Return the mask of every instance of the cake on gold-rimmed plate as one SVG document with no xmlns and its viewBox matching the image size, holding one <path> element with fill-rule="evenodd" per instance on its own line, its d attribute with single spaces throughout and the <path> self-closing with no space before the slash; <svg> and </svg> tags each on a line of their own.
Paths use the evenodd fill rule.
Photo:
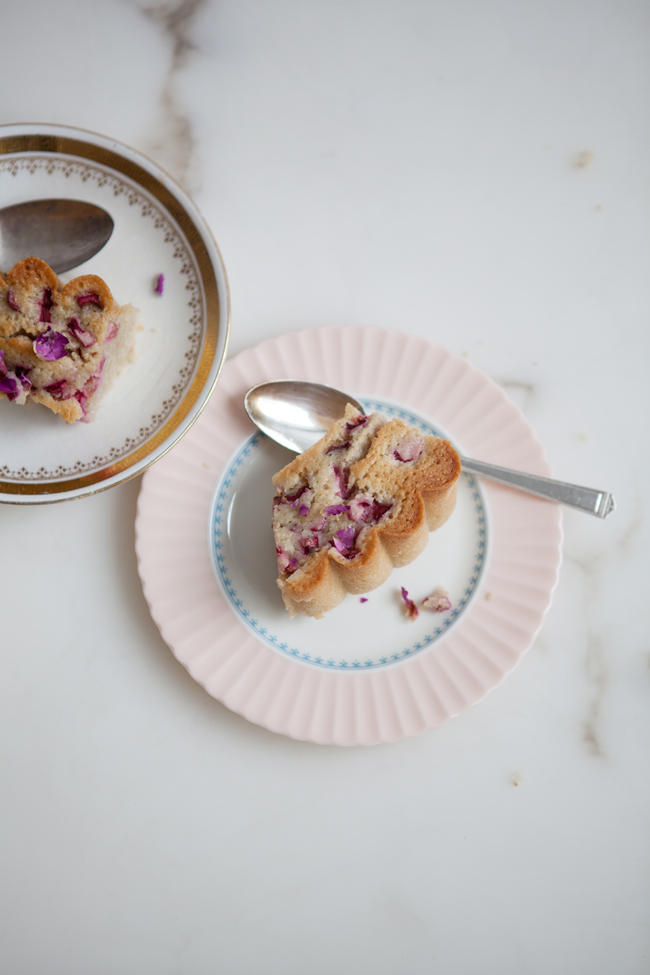
<svg viewBox="0 0 650 975">
<path fill-rule="evenodd" d="M 93 259 L 60 276 L 63 289 L 73 278 L 94 275 L 106 282 L 120 304 L 128 303 L 138 309 L 142 328 L 136 336 L 135 356 L 104 396 L 92 423 L 63 423 L 57 414 L 28 403 L 21 409 L 4 397 L 0 398 L 0 502 L 35 504 L 79 498 L 121 483 L 154 463 L 187 432 L 204 407 L 216 383 L 225 358 L 229 326 L 229 298 L 225 271 L 212 234 L 190 198 L 167 174 L 140 153 L 109 138 L 65 126 L 28 124 L 0 126 L 0 207 L 36 199 L 65 198 L 91 202 L 105 209 L 114 220 L 114 232 L 106 245 Z M 155 286 L 161 274 L 165 276 L 162 294 Z"/>
</svg>

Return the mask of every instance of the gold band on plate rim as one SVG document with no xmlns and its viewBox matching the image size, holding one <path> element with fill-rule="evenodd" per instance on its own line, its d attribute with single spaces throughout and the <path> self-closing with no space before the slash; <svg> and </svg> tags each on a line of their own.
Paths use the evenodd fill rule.
<svg viewBox="0 0 650 975">
<path fill-rule="evenodd" d="M 0 493 L 19 495 L 61 494 L 82 489 L 102 482 L 138 464 L 165 442 L 181 424 L 197 401 L 207 381 L 216 353 L 220 324 L 219 294 L 214 269 L 204 242 L 193 220 L 178 199 L 152 174 L 136 163 L 107 148 L 77 139 L 62 136 L 39 134 L 25 134 L 0 137 L 0 155 L 37 151 L 70 155 L 92 160 L 119 172 L 145 189 L 161 203 L 174 219 L 185 236 L 196 260 L 204 290 L 206 306 L 206 326 L 203 348 L 192 384 L 175 411 L 158 431 L 143 445 L 117 462 L 85 476 L 57 482 L 23 483 L 0 481 Z M 91 494 L 104 488 L 98 486 Z M 219 372 L 225 358 L 225 348 Z M 212 385 L 216 384 L 218 372 Z"/>
</svg>

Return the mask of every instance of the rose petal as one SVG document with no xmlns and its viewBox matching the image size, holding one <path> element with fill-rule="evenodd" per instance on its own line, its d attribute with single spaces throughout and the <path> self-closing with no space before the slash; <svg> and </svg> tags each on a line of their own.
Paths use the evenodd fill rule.
<svg viewBox="0 0 650 975">
<path fill-rule="evenodd" d="M 350 494 L 350 490 L 348 482 L 349 478 L 349 470 L 333 465 L 332 470 L 338 486 L 338 493 L 344 500 L 348 498 Z"/>
<path fill-rule="evenodd" d="M 354 540 L 355 531 L 353 527 L 349 526 L 339 530 L 336 534 L 338 539 L 339 539 L 344 543 L 346 547 L 350 547 L 353 544 Z"/>
<path fill-rule="evenodd" d="M 349 526 L 338 531 L 332 543 L 338 552 L 349 557 L 351 556 L 351 550 L 354 546 L 355 534 L 355 530 L 353 526 Z"/>
<path fill-rule="evenodd" d="M 77 304 L 81 307 L 87 304 L 95 304 L 102 310 L 104 306 L 99 296 L 95 293 L 88 292 L 77 295 Z"/>
<path fill-rule="evenodd" d="M 293 494 L 274 498 L 273 501 L 274 504 L 282 504 L 289 503 L 291 507 L 296 507 L 300 498 L 309 489 L 307 485 L 304 485 Z"/>
<path fill-rule="evenodd" d="M 51 289 L 44 289 L 42 301 L 41 302 L 40 321 L 46 323 L 50 323 L 51 321 L 50 311 L 49 310 L 52 306 Z"/>
<path fill-rule="evenodd" d="M 89 348 L 96 343 L 96 338 L 89 331 L 82 329 L 77 318 L 72 318 L 68 324 L 68 330 L 85 348 Z"/>
<path fill-rule="evenodd" d="M 31 388 L 32 384 L 31 380 L 28 375 L 28 373 L 30 370 L 23 367 L 16 367 L 15 373 L 17 377 L 20 381 L 24 389 L 27 390 Z"/>
<path fill-rule="evenodd" d="M 371 520 L 378 521 L 393 507 L 392 503 L 385 504 L 375 501 L 372 503 Z"/>
<path fill-rule="evenodd" d="M 5 393 L 10 401 L 15 399 L 22 393 L 20 378 L 17 374 L 9 370 L 4 360 L 4 350 L 0 350 L 0 392 Z"/>
<path fill-rule="evenodd" d="M 5 374 L 0 374 L 0 393 L 5 393 L 10 400 L 14 400 L 19 396 L 21 391 L 18 379 L 12 374 L 12 373 L 8 372 Z"/>
<path fill-rule="evenodd" d="M 349 509 L 351 519 L 357 523 L 370 521 L 371 516 L 372 506 L 370 501 L 366 499 L 355 498 L 350 501 Z"/>
<path fill-rule="evenodd" d="M 63 379 L 43 388 L 54 398 L 58 400 L 69 399 L 73 395 L 70 391 L 68 395 L 64 395 L 67 385 L 67 379 Z"/>
<path fill-rule="evenodd" d="M 415 603 L 409 598 L 408 591 L 403 587 L 401 587 L 401 594 L 405 604 L 405 613 L 412 622 L 419 617 L 419 611 Z"/>
<path fill-rule="evenodd" d="M 392 454 L 398 461 L 403 463 L 415 460 L 422 454 L 425 448 L 424 441 L 418 438 L 413 438 L 402 442 L 393 450 Z"/>
<path fill-rule="evenodd" d="M 66 336 L 49 328 L 36 339 L 33 342 L 33 348 L 36 355 L 41 359 L 47 361 L 55 361 L 60 359 L 66 355 L 66 348 L 68 340 Z"/>
<path fill-rule="evenodd" d="M 350 506 L 341 504 L 327 506 L 324 510 L 325 515 L 335 515 L 342 514 L 346 513 L 350 511 Z"/>
</svg>

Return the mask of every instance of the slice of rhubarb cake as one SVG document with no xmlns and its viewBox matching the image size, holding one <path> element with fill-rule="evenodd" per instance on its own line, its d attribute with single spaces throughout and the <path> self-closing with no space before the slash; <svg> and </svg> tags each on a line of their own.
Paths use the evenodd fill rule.
<svg viewBox="0 0 650 975">
<path fill-rule="evenodd" d="M 459 455 L 448 441 L 421 433 L 398 420 L 387 421 L 379 414 L 365 416 L 348 404 L 345 417 L 336 423 L 326 436 L 274 476 L 273 526 L 279 573 L 278 584 L 290 616 L 301 614 L 318 618 L 342 601 L 347 593 L 365 593 L 385 582 L 393 568 L 408 564 L 425 548 L 429 532 L 441 526 L 453 512 L 461 466 Z"/>
<path fill-rule="evenodd" d="M 63 285 L 53 270 L 42 260 L 32 257 L 19 261 L 5 276 L 0 273 L 0 393 L 19 406 L 30 400 L 44 405 L 70 423 L 91 420 L 99 399 L 133 356 L 135 335 L 138 327 L 138 312 L 132 305 L 118 306 L 105 282 L 95 275 L 80 276 Z"/>
</svg>

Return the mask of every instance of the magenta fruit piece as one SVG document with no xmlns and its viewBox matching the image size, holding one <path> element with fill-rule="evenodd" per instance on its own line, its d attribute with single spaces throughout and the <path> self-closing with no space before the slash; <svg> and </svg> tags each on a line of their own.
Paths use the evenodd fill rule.
<svg viewBox="0 0 650 975">
<path fill-rule="evenodd" d="M 19 382 L 14 373 L 10 372 L 4 361 L 4 351 L 0 349 L 0 392 L 5 393 L 10 400 L 16 399 L 20 392 L 20 387 Z"/>
<path fill-rule="evenodd" d="M 350 511 L 350 506 L 348 505 L 337 504 L 328 506 L 323 510 L 326 515 L 335 515 L 347 513 Z"/>
<path fill-rule="evenodd" d="M 28 375 L 29 369 L 22 367 L 16 367 L 15 373 L 17 377 L 20 381 L 24 389 L 27 390 L 31 388 L 32 384 L 31 380 Z"/>
<path fill-rule="evenodd" d="M 353 526 L 348 527 L 337 531 L 336 536 L 331 543 L 336 550 L 346 558 L 351 559 L 358 555 L 358 551 L 354 551 L 355 534 L 355 530 Z"/>
<path fill-rule="evenodd" d="M 77 295 L 77 304 L 81 307 L 87 304 L 95 304 L 102 310 L 104 306 L 100 298 L 96 293 L 87 292 Z"/>
<path fill-rule="evenodd" d="M 89 331 L 82 329 L 77 318 L 72 318 L 68 324 L 68 329 L 71 334 L 75 338 L 86 348 L 88 348 L 95 344 L 96 339 Z"/>
<path fill-rule="evenodd" d="M 348 498 L 350 493 L 350 489 L 348 484 L 349 476 L 349 470 L 333 465 L 333 473 L 338 485 L 338 493 L 344 500 Z"/>
<path fill-rule="evenodd" d="M 33 341 L 33 348 L 36 355 L 40 358 L 46 361 L 55 361 L 63 358 L 66 354 L 67 339 L 66 336 L 49 328 L 36 339 Z"/>
<path fill-rule="evenodd" d="M 51 289 L 44 289 L 43 296 L 41 303 L 40 318 L 39 317 L 40 322 L 51 323 L 51 318 L 49 309 L 51 308 L 53 304 L 51 296 Z"/>
<path fill-rule="evenodd" d="M 291 507 L 296 507 L 300 498 L 309 489 L 306 484 L 291 495 L 276 496 L 273 500 L 273 505 L 289 503 Z"/>
<path fill-rule="evenodd" d="M 354 429 L 363 427 L 368 423 L 369 417 L 365 415 L 361 414 L 353 420 L 346 423 L 346 432 L 351 433 Z"/>
<path fill-rule="evenodd" d="M 20 313 L 21 310 L 14 298 L 12 291 L 8 291 L 6 297 L 7 302 L 10 307 L 14 310 Z"/>
<path fill-rule="evenodd" d="M 62 379 L 44 388 L 53 398 L 59 400 L 68 399 L 72 397 L 72 393 L 65 394 L 67 383 L 66 379 Z"/>
<path fill-rule="evenodd" d="M 408 591 L 403 587 L 401 587 L 401 594 L 405 604 L 405 610 L 408 617 L 411 621 L 417 619 L 419 615 L 419 611 L 416 605 L 409 597 Z"/>
<path fill-rule="evenodd" d="M 393 450 L 392 455 L 400 462 L 405 463 L 416 459 L 424 452 L 424 442 L 419 440 L 413 440 L 411 441 L 406 441 L 399 445 Z"/>
</svg>

